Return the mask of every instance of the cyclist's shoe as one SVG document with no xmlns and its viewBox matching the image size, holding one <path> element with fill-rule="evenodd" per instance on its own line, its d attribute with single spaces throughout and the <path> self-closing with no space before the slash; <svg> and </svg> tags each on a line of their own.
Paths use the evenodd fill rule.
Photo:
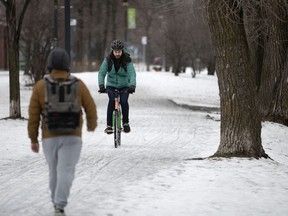
<svg viewBox="0 0 288 216">
<path fill-rule="evenodd" d="M 113 132 L 113 128 L 111 126 L 107 126 L 107 128 L 103 131 L 108 134 L 112 134 Z"/>
<path fill-rule="evenodd" d="M 130 132 L 130 128 L 129 123 L 125 123 L 124 122 L 123 127 L 125 133 L 129 133 Z"/>
</svg>

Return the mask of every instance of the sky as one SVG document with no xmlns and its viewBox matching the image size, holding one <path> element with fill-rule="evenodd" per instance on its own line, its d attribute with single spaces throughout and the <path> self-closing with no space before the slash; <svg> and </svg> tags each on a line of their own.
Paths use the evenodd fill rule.
<svg viewBox="0 0 288 216">
<path fill-rule="evenodd" d="M 156 216 L 219 216 L 275 216 L 288 216 L 288 135 L 286 126 L 269 122 L 262 122 L 262 146 L 271 159 L 233 158 L 228 159 L 220 158 L 196 160 L 198 158 L 205 158 L 214 154 L 219 146 L 220 136 L 219 92 L 217 82 L 217 76 L 208 76 L 205 70 L 192 79 L 189 68 L 177 77 L 168 72 L 147 72 L 140 65 L 136 65 L 137 75 L 136 93 L 129 97 L 131 133 L 122 135 L 122 144 L 120 148 L 114 149 L 113 135 L 104 134 L 108 95 L 98 93 L 98 72 L 73 73 L 83 80 L 88 87 L 97 105 L 98 118 L 98 126 L 95 132 L 88 132 L 84 125 L 83 130 L 83 146 L 79 163 L 76 168 L 76 175 L 65 212 L 69 216 Z M 27 120 L 5 120 L 1 119 L 9 116 L 9 76 L 7 71 L 0 71 L 0 135 L 0 216 L 45 216 L 54 215 L 48 187 L 48 170 L 41 146 L 38 155 L 30 151 L 30 141 L 27 134 Z M 32 89 L 25 86 L 27 79 L 21 75 L 21 115 L 27 119 L 27 109 Z"/>
</svg>

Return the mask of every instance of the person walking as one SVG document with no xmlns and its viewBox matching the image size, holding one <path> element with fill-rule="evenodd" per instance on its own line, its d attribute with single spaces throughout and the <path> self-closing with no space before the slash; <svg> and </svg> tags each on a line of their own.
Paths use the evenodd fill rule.
<svg viewBox="0 0 288 216">
<path fill-rule="evenodd" d="M 87 130 L 93 132 L 97 126 L 97 114 L 96 105 L 89 91 L 84 82 L 77 78 L 69 74 L 69 57 L 67 52 L 63 49 L 59 48 L 55 48 L 49 54 L 47 64 L 49 74 L 37 82 L 33 89 L 28 111 L 29 112 L 28 127 L 28 135 L 31 141 L 31 148 L 33 152 L 39 153 L 38 129 L 41 121 L 42 137 L 42 144 L 43 150 L 49 169 L 49 186 L 51 193 L 51 197 L 55 212 L 54 216 L 65 216 L 64 208 L 66 207 L 70 191 L 74 178 L 76 165 L 79 159 L 82 146 L 82 108 L 85 110 L 87 123 Z M 74 101 L 73 107 L 78 107 L 73 113 L 63 112 L 66 105 L 73 102 L 59 104 L 68 98 Z M 68 97 L 71 91 L 76 93 L 72 97 Z M 47 97 L 54 92 L 57 97 Z M 50 101 L 53 98 L 60 99 L 56 102 Z M 56 107 L 53 111 L 49 112 L 50 107 Z M 70 80 L 73 85 L 69 86 Z M 49 90 L 51 85 L 52 91 Z"/>
<path fill-rule="evenodd" d="M 109 100 L 107 110 L 107 128 L 103 131 L 108 134 L 113 134 L 112 121 L 112 117 L 114 106 L 115 95 L 114 93 L 115 89 L 118 89 L 120 93 L 120 102 L 122 110 L 123 120 L 123 128 L 125 133 L 130 132 L 129 117 L 129 102 L 128 104 L 129 93 L 134 93 L 136 88 L 136 75 L 134 67 L 129 54 L 124 51 L 124 43 L 117 39 L 111 42 L 111 47 L 112 51 L 103 61 L 99 70 L 98 77 L 99 93 L 108 93 Z M 107 75 L 106 88 L 105 85 L 105 79 Z"/>
</svg>

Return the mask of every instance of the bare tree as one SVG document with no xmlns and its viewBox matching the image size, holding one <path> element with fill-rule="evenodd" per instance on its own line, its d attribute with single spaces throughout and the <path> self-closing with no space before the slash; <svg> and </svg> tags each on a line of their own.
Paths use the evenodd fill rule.
<svg viewBox="0 0 288 216">
<path fill-rule="evenodd" d="M 166 65 L 172 66 L 172 71 L 177 75 L 181 72 L 183 68 L 189 66 L 198 71 L 205 67 L 213 63 L 214 54 L 213 54 L 209 30 L 206 19 L 203 12 L 205 8 L 201 0 L 192 0 L 194 1 L 183 0 L 179 1 L 163 0 L 154 4 L 155 10 L 161 15 L 162 19 L 161 18 L 162 23 L 158 24 L 158 26 L 153 26 L 152 32 L 159 32 L 155 30 L 160 26 L 161 32 L 161 37 L 157 33 L 151 35 L 155 38 L 158 38 L 157 43 L 159 47 L 165 54 Z"/>
<path fill-rule="evenodd" d="M 34 84 L 43 77 L 46 72 L 46 64 L 48 55 L 50 50 L 52 46 L 53 29 L 52 27 L 53 19 L 47 19 L 47 17 L 53 17 L 53 10 L 47 10 L 47 8 L 53 8 L 52 1 L 42 2 L 36 1 L 32 1 L 27 11 L 30 15 L 23 23 L 21 39 L 20 44 L 21 53 L 23 54 L 25 62 L 25 74 L 30 76 Z"/>
<path fill-rule="evenodd" d="M 263 148 L 261 142 L 261 120 L 266 120 L 278 122 L 288 125 L 288 90 L 287 79 L 288 27 L 288 6 L 287 1 L 278 0 L 274 1 L 264 0 L 251 1 L 223 0 L 206 0 L 210 28 L 215 49 L 217 64 L 217 72 L 219 80 L 220 97 L 221 103 L 221 136 L 220 145 L 214 156 L 236 156 L 253 157 L 257 158 L 262 157 L 268 157 Z"/>
<path fill-rule="evenodd" d="M 91 0 L 87 1 L 75 0 L 73 6 L 73 12 L 72 14 L 77 21 L 77 26 L 75 27 L 75 31 L 73 31 L 73 52 L 75 56 L 73 60 L 73 69 L 77 71 L 90 70 L 97 70 L 99 67 L 106 53 L 108 40 L 110 43 L 111 36 L 112 34 L 116 36 L 116 32 L 117 28 L 113 28 L 117 24 L 113 21 L 116 21 L 117 11 L 118 6 L 119 8 L 119 2 L 108 0 L 104 2 L 100 0 Z"/>
<path fill-rule="evenodd" d="M 171 62 L 172 66 L 172 71 L 177 77 L 181 72 L 182 66 L 184 66 L 188 50 L 189 50 L 187 40 L 187 30 L 183 25 L 187 24 L 185 21 L 185 17 L 181 17 L 177 16 L 176 17 L 175 14 L 171 17 L 169 24 L 166 33 L 166 50 L 165 55 L 167 58 L 168 62 Z M 183 23 L 180 26 L 179 23 Z M 173 18 L 174 21 L 171 20 Z M 177 20 L 175 23 L 175 19 Z"/>
<path fill-rule="evenodd" d="M 144 36 L 147 38 L 146 53 L 145 51 L 146 67 L 147 71 L 151 70 L 150 69 L 151 60 L 152 56 L 151 55 L 153 47 L 152 48 L 153 40 L 153 31 L 155 31 L 155 28 L 153 28 L 153 22 L 155 25 L 155 21 L 157 25 L 157 20 L 159 15 L 156 9 L 155 10 L 155 5 L 154 1 L 151 0 L 143 1 L 138 0 L 138 1 L 133 2 L 133 6 L 137 8 L 137 14 L 138 18 L 137 20 L 138 22 L 137 26 L 141 28 L 140 34 L 142 35 L 140 36 Z M 159 32 L 159 25 L 157 31 Z M 138 35 L 139 39 L 140 37 L 139 38 L 140 35 Z"/>
<path fill-rule="evenodd" d="M 100 28 L 96 29 L 96 39 L 97 37 L 96 44 L 96 61 L 100 63 L 103 60 L 107 43 L 108 31 L 110 23 L 110 7 L 111 3 L 108 1 L 106 1 L 106 4 L 103 4 L 102 0 L 101 3 L 99 0 L 97 7 L 97 8 L 101 8 L 102 6 L 102 9 L 100 9 L 101 13 L 100 14 L 98 10 L 97 21 L 99 23 L 99 27 Z"/>
<path fill-rule="evenodd" d="M 263 157 L 268 157 L 263 148 L 261 142 L 261 117 L 258 111 L 256 98 L 257 94 L 255 86 L 255 77 L 253 71 L 253 64 L 249 55 L 249 48 L 246 36 L 243 18 L 243 9 L 239 1 L 231 0 L 206 0 L 209 22 L 211 32 L 217 60 L 217 71 L 220 94 L 221 108 L 221 128 L 220 145 L 214 156 L 231 157 L 252 157 L 256 158 Z"/>
<path fill-rule="evenodd" d="M 1 3 L 5 6 L 6 10 L 6 18 L 8 33 L 8 43 L 9 73 L 10 95 L 10 118 L 16 119 L 21 117 L 20 93 L 19 72 L 19 43 L 21 30 L 25 12 L 31 0 L 25 0 L 24 5 L 22 9 L 18 18 L 18 22 L 17 23 L 16 4 L 15 0 L 4 1 L 6 0 L 1 0 Z"/>
<path fill-rule="evenodd" d="M 287 72 L 288 36 L 288 5 L 287 1 L 279 0 L 274 1 L 262 0 L 256 1 L 246 1 L 244 9 L 244 15 L 246 22 L 246 30 L 248 33 L 248 39 L 251 53 L 251 57 L 255 63 L 254 68 L 256 76 L 256 86 L 258 94 L 259 110 L 263 120 L 267 120 L 277 122 L 288 125 L 288 97 Z"/>
</svg>

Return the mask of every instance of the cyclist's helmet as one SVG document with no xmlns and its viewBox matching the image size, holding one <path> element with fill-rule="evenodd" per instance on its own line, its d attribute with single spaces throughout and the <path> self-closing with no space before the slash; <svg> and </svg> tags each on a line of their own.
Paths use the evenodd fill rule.
<svg viewBox="0 0 288 216">
<path fill-rule="evenodd" d="M 117 39 L 118 40 L 114 40 L 111 44 L 112 51 L 113 50 L 123 50 L 124 48 L 124 43 L 121 41 Z"/>
</svg>

